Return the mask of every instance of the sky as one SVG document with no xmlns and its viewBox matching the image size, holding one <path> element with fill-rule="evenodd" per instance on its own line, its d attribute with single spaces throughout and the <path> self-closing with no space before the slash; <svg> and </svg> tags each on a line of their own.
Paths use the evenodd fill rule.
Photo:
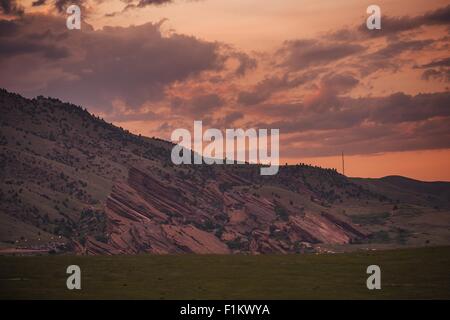
<svg viewBox="0 0 450 320">
<path fill-rule="evenodd" d="M 450 4 L 441 0 L 376 1 L 381 10 L 381 30 L 366 29 L 367 7 L 375 2 L 360 0 L 265 0 L 46 0 L 14 1 L 0 0 L 0 86 L 28 97 L 40 95 L 56 97 L 85 107 L 91 112 L 135 133 L 168 139 L 175 128 L 192 128 L 193 120 L 202 120 L 206 128 L 280 128 L 280 155 L 282 163 L 307 163 L 341 170 L 341 152 L 345 154 L 345 175 L 362 177 L 378 177 L 397 174 L 428 181 L 450 180 L 450 49 Z M 71 4 L 80 5 L 83 23 L 80 30 L 67 30 L 65 9 Z"/>
</svg>

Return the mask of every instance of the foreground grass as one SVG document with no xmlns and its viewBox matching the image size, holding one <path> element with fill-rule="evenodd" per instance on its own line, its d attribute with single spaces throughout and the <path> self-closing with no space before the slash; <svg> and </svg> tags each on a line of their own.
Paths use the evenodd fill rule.
<svg viewBox="0 0 450 320">
<path fill-rule="evenodd" d="M 266 255 L 254 256 L 232 255 L 175 255 L 165 256 L 147 255 L 125 256 L 76 256 L 0 257 L 0 299 L 20 298 L 25 299 L 231 299 L 415 299 L 450 299 L 450 247 L 430 248 L 320 255 Z M 366 287 L 366 267 L 371 264 L 378 264 L 382 269 L 382 289 L 369 291 Z M 82 272 L 82 290 L 66 290 L 66 267 L 72 264 L 80 265 Z"/>
</svg>

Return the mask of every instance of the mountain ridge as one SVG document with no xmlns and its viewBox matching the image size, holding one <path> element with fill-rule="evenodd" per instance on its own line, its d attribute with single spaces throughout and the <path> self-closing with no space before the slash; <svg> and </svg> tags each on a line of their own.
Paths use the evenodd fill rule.
<svg viewBox="0 0 450 320">
<path fill-rule="evenodd" d="M 24 252 L 32 250 L 86 254 L 185 253 L 289 253 L 369 247 L 438 244 L 450 243 L 448 231 L 442 231 L 448 224 L 448 192 L 450 184 L 425 190 L 414 185 L 403 186 L 391 178 L 372 179 L 348 178 L 333 170 L 299 164 L 280 167 L 278 175 L 271 177 L 260 177 L 257 165 L 173 165 L 170 160 L 171 142 L 135 135 L 88 113 L 86 109 L 51 98 L 27 99 L 2 89 L 0 93 L 0 106 L 2 114 L 0 144 L 1 150 L 0 163 L 2 179 L 0 198 L 0 248 L 6 252 Z M 431 222 L 438 232 L 432 236 L 423 228 Z M 420 223 L 411 225 L 411 219 L 417 219 Z"/>
</svg>

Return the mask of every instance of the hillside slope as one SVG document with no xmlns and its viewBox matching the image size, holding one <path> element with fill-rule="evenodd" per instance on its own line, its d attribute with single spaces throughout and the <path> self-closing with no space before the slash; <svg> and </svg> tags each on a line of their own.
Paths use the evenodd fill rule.
<svg viewBox="0 0 450 320">
<path fill-rule="evenodd" d="M 448 183 L 431 184 L 429 195 L 421 186 L 404 178 L 393 179 L 349 179 L 332 170 L 303 165 L 283 166 L 277 176 L 260 176 L 257 165 L 207 166 L 174 166 L 170 160 L 171 142 L 134 135 L 90 114 L 80 107 L 49 98 L 28 99 L 1 89 L 0 94 L 1 127 L 0 136 L 0 244 L 2 252 L 70 252 L 96 254 L 143 253 L 286 253 L 344 249 L 364 247 L 442 244 L 450 243 L 448 197 L 450 187 Z"/>
<path fill-rule="evenodd" d="M 364 187 L 379 193 L 389 194 L 400 200 L 421 205 L 427 205 L 432 203 L 436 207 L 450 208 L 450 182 L 424 182 L 400 176 L 388 176 L 378 179 L 351 179 L 355 182 L 360 184 Z"/>
</svg>

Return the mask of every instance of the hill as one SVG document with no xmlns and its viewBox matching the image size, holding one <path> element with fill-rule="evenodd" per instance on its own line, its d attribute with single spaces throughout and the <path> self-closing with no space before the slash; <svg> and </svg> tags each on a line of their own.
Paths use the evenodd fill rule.
<svg viewBox="0 0 450 320">
<path fill-rule="evenodd" d="M 1 130 L 0 135 L 0 246 L 3 253 L 63 252 L 97 254 L 142 253 L 284 253 L 319 251 L 352 250 L 357 248 L 437 245 L 450 244 L 449 183 L 424 183 L 400 177 L 389 177 L 381 179 L 350 179 L 332 170 L 304 165 L 282 166 L 277 176 L 260 176 L 258 165 L 207 166 L 191 165 L 174 166 L 170 160 L 171 143 L 158 139 L 138 136 L 90 114 L 83 108 L 51 98 L 27 99 L 0 89 Z"/>
</svg>

